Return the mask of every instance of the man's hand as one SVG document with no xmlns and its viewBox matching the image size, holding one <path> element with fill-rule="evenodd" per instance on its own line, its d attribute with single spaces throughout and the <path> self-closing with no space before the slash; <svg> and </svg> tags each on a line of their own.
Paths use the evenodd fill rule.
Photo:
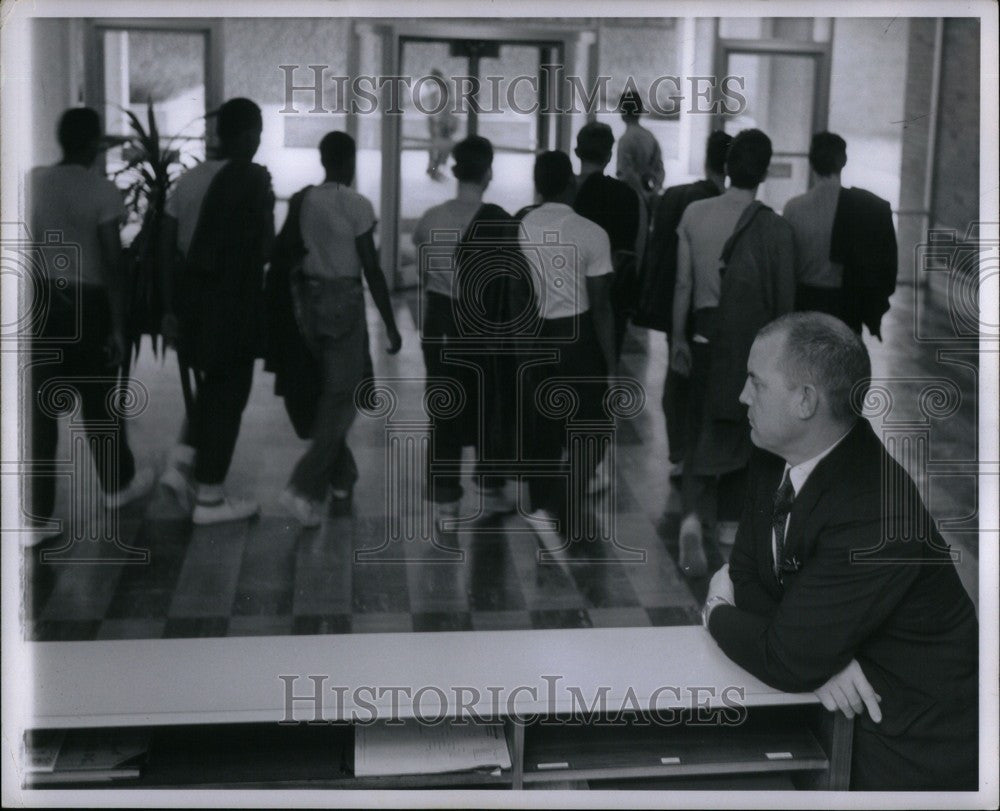
<svg viewBox="0 0 1000 811">
<path fill-rule="evenodd" d="M 831 678 L 823 685 L 815 691 L 815 695 L 819 698 L 824 707 L 829 711 L 841 710 L 848 718 L 863 714 L 866 707 L 871 718 L 875 723 L 879 723 L 882 717 L 879 705 L 881 697 L 877 695 L 865 676 L 857 660 L 852 659 L 846 668 Z"/>
<path fill-rule="evenodd" d="M 712 577 L 708 589 L 706 600 L 719 596 L 735 606 L 735 597 L 733 584 L 729 572 L 728 562 L 720 568 Z"/>
<path fill-rule="evenodd" d="M 389 345 L 387 349 L 388 354 L 393 355 L 397 354 L 400 350 L 402 345 L 402 339 L 398 329 L 394 328 L 387 329 L 389 341 Z"/>
<path fill-rule="evenodd" d="M 670 367 L 676 374 L 687 377 L 691 372 L 692 363 L 691 350 L 686 340 L 675 340 L 672 343 L 670 358 Z"/>
</svg>

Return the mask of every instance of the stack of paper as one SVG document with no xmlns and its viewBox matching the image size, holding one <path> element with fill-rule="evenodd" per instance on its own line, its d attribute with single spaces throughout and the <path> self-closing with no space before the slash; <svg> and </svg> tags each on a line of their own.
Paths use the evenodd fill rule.
<svg viewBox="0 0 1000 811">
<path fill-rule="evenodd" d="M 355 776 L 369 776 L 428 774 L 480 770 L 511 769 L 511 760 L 502 724 L 443 723 L 432 726 L 409 720 L 401 725 L 388 725 L 383 722 L 371 725 L 357 725 L 355 733 Z"/>
</svg>

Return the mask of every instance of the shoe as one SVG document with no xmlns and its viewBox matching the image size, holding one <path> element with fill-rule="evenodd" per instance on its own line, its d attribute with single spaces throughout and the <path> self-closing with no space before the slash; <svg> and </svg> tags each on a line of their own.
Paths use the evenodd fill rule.
<svg viewBox="0 0 1000 811">
<path fill-rule="evenodd" d="M 312 501 L 290 489 L 286 489 L 279 498 L 279 502 L 305 528 L 317 527 L 322 523 L 321 506 L 319 502 Z"/>
<path fill-rule="evenodd" d="M 169 491 L 178 504 L 186 511 L 190 511 L 193 507 L 195 499 L 195 490 L 192 481 L 192 470 L 190 466 L 179 466 L 168 466 L 160 477 L 159 484 Z"/>
<path fill-rule="evenodd" d="M 731 547 L 734 545 L 738 528 L 738 522 L 732 521 L 720 521 L 717 525 L 717 544 L 723 547 Z"/>
<path fill-rule="evenodd" d="M 566 543 L 556 528 L 558 523 L 556 517 L 545 509 L 538 509 L 523 517 L 535 533 L 544 549 L 551 553 L 557 553 L 564 550 Z"/>
<path fill-rule="evenodd" d="M 192 522 L 196 525 L 209 525 L 249 519 L 259 514 L 259 505 L 254 501 L 246 499 L 237 499 L 222 495 L 217 501 L 211 502 L 197 501 L 192 516 Z"/>
<path fill-rule="evenodd" d="M 700 519 L 695 514 L 689 514 L 681 523 L 678 559 L 678 564 L 685 576 L 692 578 L 704 577 L 708 572 L 707 562 L 702 543 L 702 528 Z"/>
<path fill-rule="evenodd" d="M 504 487 L 491 487 L 480 490 L 481 495 L 482 511 L 484 515 L 490 515 L 507 514 L 513 512 L 517 506 L 514 503 L 508 496 Z"/>
<path fill-rule="evenodd" d="M 115 509 L 122 507 L 144 496 L 152 489 L 156 480 L 152 467 L 142 467 L 137 470 L 127 486 L 117 491 L 105 494 L 105 503 L 108 508 Z"/>
<path fill-rule="evenodd" d="M 452 532 L 456 531 L 454 523 L 458 516 L 460 501 L 457 500 L 452 502 L 433 503 L 434 523 L 439 532 Z"/>
</svg>

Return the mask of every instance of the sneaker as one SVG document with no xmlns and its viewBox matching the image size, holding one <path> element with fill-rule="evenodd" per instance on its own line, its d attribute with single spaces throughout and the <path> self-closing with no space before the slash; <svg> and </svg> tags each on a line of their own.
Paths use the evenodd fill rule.
<svg viewBox="0 0 1000 811">
<path fill-rule="evenodd" d="M 566 543 L 556 528 L 558 523 L 554 515 L 543 509 L 538 509 L 523 517 L 535 533 L 544 549 L 551 553 L 557 553 L 565 549 Z"/>
<path fill-rule="evenodd" d="M 108 508 L 115 509 L 122 507 L 144 496 L 152 489 L 156 480 L 152 467 L 142 467 L 137 470 L 127 486 L 117 491 L 105 494 L 105 503 Z"/>
<path fill-rule="evenodd" d="M 717 543 L 723 547 L 731 547 L 734 545 L 738 528 L 738 522 L 732 521 L 720 521 L 717 525 Z"/>
<path fill-rule="evenodd" d="M 322 523 L 321 504 L 316 502 L 298 494 L 290 489 L 286 489 L 279 498 L 279 502 L 305 528 L 318 527 Z"/>
<path fill-rule="evenodd" d="M 693 578 L 704 577 L 707 573 L 708 567 L 702 543 L 702 528 L 700 519 L 695 514 L 689 514 L 681 523 L 678 559 L 678 564 L 685 576 Z"/>
<path fill-rule="evenodd" d="M 433 503 L 434 523 L 435 527 L 441 532 L 452 532 L 456 531 L 454 523 L 458 516 L 460 501 L 457 500 L 452 502 Z"/>
<path fill-rule="evenodd" d="M 197 501 L 192 516 L 192 522 L 196 525 L 209 525 L 249 519 L 259 514 L 259 505 L 254 501 L 246 499 L 237 499 L 222 495 L 217 501 L 209 502 Z"/>
<path fill-rule="evenodd" d="M 488 515 L 505 514 L 513 512 L 516 507 L 512 499 L 509 498 L 504 487 L 492 487 L 481 490 L 482 513 Z"/>
</svg>

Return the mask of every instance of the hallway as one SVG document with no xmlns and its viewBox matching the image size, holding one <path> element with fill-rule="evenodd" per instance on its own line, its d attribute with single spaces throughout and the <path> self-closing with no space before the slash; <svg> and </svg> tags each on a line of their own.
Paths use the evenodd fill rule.
<svg viewBox="0 0 1000 811">
<path fill-rule="evenodd" d="M 571 548 L 567 565 L 538 561 L 536 536 L 517 514 L 480 522 L 439 536 L 440 549 L 425 541 L 385 543 L 395 529 L 386 523 L 386 420 L 362 415 L 352 428 L 351 443 L 361 472 L 351 517 L 329 517 L 319 529 L 303 530 L 278 507 L 277 498 L 304 443 L 295 437 L 270 375 L 258 367 L 227 489 L 259 499 L 263 515 L 251 522 L 195 529 L 165 490 L 120 512 L 116 537 L 128 545 L 151 552 L 148 564 L 105 562 L 99 565 L 36 564 L 31 575 L 30 621 L 24 625 L 33 640 L 55 640 L 641 626 L 697 624 L 707 580 L 685 580 L 676 565 L 676 537 L 661 537 L 656 528 L 667 497 L 666 438 L 659 402 L 666 360 L 663 334 L 633 329 L 626 344 L 622 371 L 638 380 L 646 391 L 646 408 L 633 419 L 620 421 L 617 431 L 614 542 Z M 949 322 L 941 306 L 919 307 L 912 287 L 899 288 L 883 326 L 885 344 L 868 338 L 876 387 L 866 405 L 876 428 L 902 448 L 919 450 L 905 462 L 916 476 L 921 465 L 930 475 L 918 481 L 946 539 L 961 554 L 957 568 L 977 605 L 976 441 L 978 418 L 975 344 L 913 342 L 914 325 L 919 321 L 924 336 Z M 148 407 L 129 423 L 130 440 L 139 460 L 160 468 L 182 419 L 182 401 L 173 352 L 160 361 L 144 345 L 134 376 L 149 393 Z M 388 357 L 377 314 L 369 308 L 372 354 L 378 379 L 393 378 L 406 418 L 417 414 L 424 384 L 412 293 L 393 299 L 405 345 L 396 357 Z M 32 551 L 53 550 L 74 537 L 93 537 L 92 517 L 70 509 L 68 488 L 62 487 L 57 506 L 64 536 Z M 112 543 L 79 541 L 66 550 L 67 563 L 85 556 L 117 554 Z M 474 516 L 478 508 L 475 488 L 468 485 L 461 516 Z"/>
</svg>

